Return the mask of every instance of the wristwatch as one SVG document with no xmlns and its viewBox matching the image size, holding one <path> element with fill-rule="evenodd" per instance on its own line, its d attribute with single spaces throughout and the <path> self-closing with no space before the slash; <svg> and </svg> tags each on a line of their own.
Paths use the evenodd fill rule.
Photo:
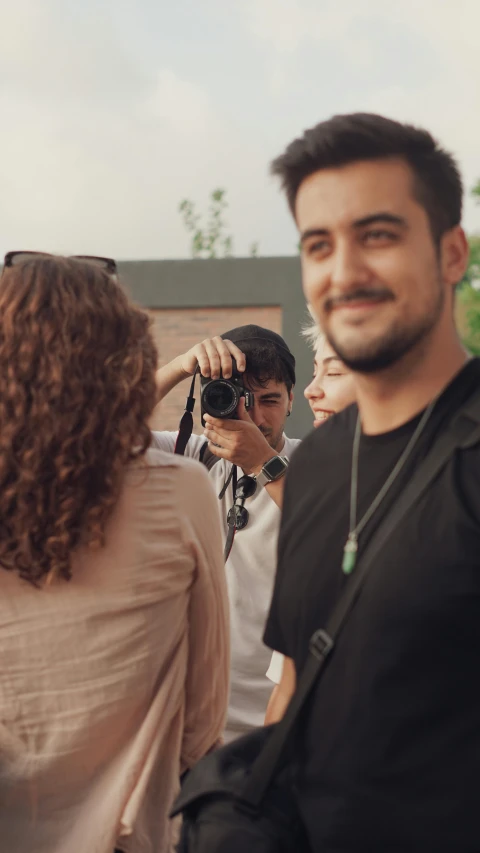
<svg viewBox="0 0 480 853">
<path fill-rule="evenodd" d="M 284 456 L 280 456 L 276 455 L 267 461 L 263 466 L 260 472 L 256 477 L 257 483 L 262 487 L 283 477 L 285 474 L 289 464 L 288 458 Z"/>
</svg>

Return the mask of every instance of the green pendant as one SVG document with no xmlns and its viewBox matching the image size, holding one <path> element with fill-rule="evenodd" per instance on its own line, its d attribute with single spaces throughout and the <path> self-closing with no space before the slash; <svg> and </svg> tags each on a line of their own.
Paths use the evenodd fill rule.
<svg viewBox="0 0 480 853">
<path fill-rule="evenodd" d="M 355 568 L 357 556 L 358 544 L 355 534 L 349 534 L 346 545 L 345 544 L 342 565 L 342 571 L 347 575 L 351 574 Z"/>
</svg>

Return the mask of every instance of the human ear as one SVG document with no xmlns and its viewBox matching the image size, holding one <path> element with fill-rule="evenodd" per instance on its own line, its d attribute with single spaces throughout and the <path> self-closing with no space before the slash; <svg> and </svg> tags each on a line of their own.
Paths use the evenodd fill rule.
<svg viewBox="0 0 480 853">
<path fill-rule="evenodd" d="M 440 259 L 442 275 L 443 280 L 447 286 L 454 288 L 463 278 L 468 267 L 469 259 L 469 246 L 467 238 L 464 231 L 460 226 L 456 226 L 445 233 L 442 238 L 440 249 Z"/>
</svg>

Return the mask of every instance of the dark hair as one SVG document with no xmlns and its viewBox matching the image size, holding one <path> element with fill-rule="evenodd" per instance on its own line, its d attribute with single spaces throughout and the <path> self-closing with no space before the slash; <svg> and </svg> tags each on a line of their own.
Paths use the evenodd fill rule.
<svg viewBox="0 0 480 853">
<path fill-rule="evenodd" d="M 252 341 L 246 340 L 239 345 L 246 357 L 246 375 L 253 386 L 261 387 L 265 387 L 269 381 L 273 380 L 286 385 L 287 392 L 290 393 L 293 386 L 291 375 L 287 366 L 281 357 L 275 344 L 269 341 Z"/>
<path fill-rule="evenodd" d="M 452 155 L 445 151 L 427 131 L 374 114 L 357 113 L 346 115 L 338 115 L 311 128 L 289 145 L 284 154 L 274 160 L 271 166 L 272 174 L 279 177 L 286 193 L 291 212 L 295 216 L 295 202 L 300 185 L 310 175 L 323 169 L 339 167 L 356 161 L 395 158 L 404 159 L 412 170 L 414 177 L 414 193 L 417 200 L 424 208 L 428 216 L 434 241 L 438 243 L 445 232 L 459 224 L 461 219 L 463 186 L 458 166 Z"/>
<path fill-rule="evenodd" d="M 103 546 L 105 526 L 119 495 L 127 462 L 144 454 L 152 439 L 148 422 L 156 401 L 155 374 L 157 355 L 147 314 L 133 305 L 113 278 L 97 266 L 76 260 L 51 257 L 31 260 L 3 270 L 0 289 L 0 375 L 4 378 L 0 400 L 0 565 L 37 585 L 45 576 L 69 578 L 72 552 L 80 545 L 96 548 Z"/>
</svg>

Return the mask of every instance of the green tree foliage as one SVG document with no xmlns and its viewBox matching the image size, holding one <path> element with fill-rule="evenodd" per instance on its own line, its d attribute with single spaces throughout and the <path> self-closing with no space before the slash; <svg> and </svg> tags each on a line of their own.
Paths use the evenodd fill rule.
<svg viewBox="0 0 480 853">
<path fill-rule="evenodd" d="M 466 324 L 467 328 L 464 337 L 464 341 L 469 350 L 476 355 L 480 355 L 480 234 L 469 236 L 470 252 L 470 258 L 469 265 L 460 289 L 460 297 L 465 305 Z M 480 179 L 472 189 L 471 193 L 477 204 L 480 204 Z"/>
<path fill-rule="evenodd" d="M 469 237 L 470 249 L 470 261 L 468 269 L 460 289 L 460 297 L 465 306 L 466 326 L 466 333 L 464 337 L 465 344 L 472 353 L 476 355 L 480 355 L 480 235 L 473 235 Z"/>
<path fill-rule="evenodd" d="M 464 278 L 464 283 L 475 289 L 480 289 L 480 235 L 476 234 L 469 237 L 470 254 L 469 265 Z"/>
<path fill-rule="evenodd" d="M 186 229 L 190 236 L 190 249 L 192 258 L 216 258 L 233 256 L 233 236 L 228 233 L 225 212 L 229 205 L 226 199 L 226 191 L 222 189 L 215 189 L 210 196 L 210 204 L 207 215 L 203 224 L 201 215 L 197 213 L 194 203 L 186 198 L 179 204 L 179 211 Z M 258 243 L 251 243 L 250 252 L 251 257 L 257 257 L 259 249 Z"/>
</svg>

